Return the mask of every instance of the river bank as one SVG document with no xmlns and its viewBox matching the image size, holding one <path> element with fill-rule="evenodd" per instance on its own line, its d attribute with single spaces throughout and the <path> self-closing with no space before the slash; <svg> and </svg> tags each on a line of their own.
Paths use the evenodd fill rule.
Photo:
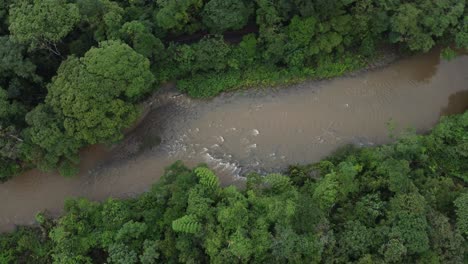
<svg viewBox="0 0 468 264">
<path fill-rule="evenodd" d="M 32 224 L 36 211 L 47 210 L 53 215 L 60 215 L 65 197 L 86 197 L 96 201 L 112 197 L 128 197 L 146 191 L 162 174 L 165 167 L 177 160 L 182 160 L 190 167 L 204 161 L 217 172 L 223 184 L 242 184 L 243 180 L 238 177 L 250 171 L 280 171 L 290 164 L 314 162 L 329 154 L 339 147 L 350 143 L 365 146 L 389 142 L 387 122 L 393 119 L 400 131 L 409 126 L 420 132 L 426 132 L 436 123 L 441 115 L 459 113 L 468 107 L 467 84 L 468 55 L 461 56 L 449 62 L 441 61 L 437 50 L 430 53 L 399 60 L 385 67 L 378 67 L 374 70 L 323 81 L 310 81 L 284 88 L 243 90 L 224 94 L 212 99 L 197 100 L 182 96 L 171 86 L 166 87 L 157 101 L 148 101 L 151 106 L 145 117 L 127 136 L 122 142 L 109 149 L 102 146 L 94 146 L 82 151 L 81 175 L 73 178 L 65 178 L 58 175 L 31 171 L 0 185 L 0 227 L 2 231 L 10 230 L 17 224 Z"/>
<path fill-rule="evenodd" d="M 139 104 L 139 106 L 141 113 L 139 117 L 131 127 L 127 128 L 124 132 L 126 136 L 133 131 L 144 121 L 146 117 L 152 110 L 172 101 L 179 100 L 182 102 L 193 99 L 186 94 L 178 90 L 177 87 L 176 81 L 172 81 L 163 84 L 157 88 L 157 91 L 153 93 L 146 99 Z M 400 59 L 404 58 L 404 56 L 398 54 L 394 47 L 387 46 L 382 48 L 376 53 L 375 57 L 371 58 L 363 67 L 352 71 L 346 72 L 340 76 L 323 79 L 315 79 L 312 77 L 302 81 L 312 85 L 312 82 L 320 82 L 326 80 L 341 78 L 354 77 L 364 74 L 370 71 L 374 71 L 388 66 Z M 274 86 L 265 86 L 251 87 L 247 86 L 242 88 L 224 92 L 221 94 L 229 94 L 244 91 L 250 89 L 275 89 L 286 88 L 298 83 L 287 84 L 289 83 L 285 83 L 283 84 L 278 84 Z M 440 48 L 435 48 L 433 52 L 440 53 Z M 405 56 L 409 58 L 410 54 Z"/>
<path fill-rule="evenodd" d="M 354 148 L 326 158 L 315 164 L 290 167 L 287 171 L 264 175 L 250 174 L 244 188 L 221 187 L 215 173 L 206 167 L 188 168 L 181 161 L 172 164 L 150 190 L 130 199 L 111 199 L 101 202 L 92 202 L 87 199 L 73 199 L 66 202 L 64 213 L 58 218 L 51 218 L 43 212 L 37 215 L 37 227 L 20 226 L 13 232 L 0 234 L 0 262 L 8 263 L 18 260 L 29 263 L 75 263 L 84 261 L 90 263 L 136 263 L 175 262 L 214 263 L 223 258 L 227 261 L 238 258 L 247 263 L 254 262 L 283 263 L 294 259 L 301 263 L 353 262 L 358 259 L 381 262 L 414 263 L 428 260 L 427 252 L 431 252 L 429 262 L 462 263 L 465 258 L 466 216 L 468 168 L 466 151 L 459 147 L 467 144 L 468 112 L 443 118 L 428 134 L 405 137 L 393 143 L 362 149 Z M 298 245 L 294 251 L 284 249 L 282 241 L 288 241 L 287 245 Z M 388 242 L 396 243 L 401 250 L 395 252 Z M 356 235 L 367 238 L 366 241 L 353 239 Z"/>
</svg>

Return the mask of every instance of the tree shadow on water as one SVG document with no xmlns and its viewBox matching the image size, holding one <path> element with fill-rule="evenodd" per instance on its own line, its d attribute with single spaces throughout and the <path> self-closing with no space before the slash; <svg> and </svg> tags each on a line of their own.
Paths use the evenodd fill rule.
<svg viewBox="0 0 468 264">
<path fill-rule="evenodd" d="M 449 102 L 447 106 L 442 108 L 440 114 L 440 116 L 452 115 L 456 114 L 460 114 L 468 110 L 468 90 L 464 90 L 455 93 L 449 96 Z"/>
</svg>

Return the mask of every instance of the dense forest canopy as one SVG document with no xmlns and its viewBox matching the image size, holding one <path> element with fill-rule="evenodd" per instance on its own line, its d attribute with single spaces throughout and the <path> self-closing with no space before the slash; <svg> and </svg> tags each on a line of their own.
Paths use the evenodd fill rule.
<svg viewBox="0 0 468 264">
<path fill-rule="evenodd" d="M 394 45 L 402 50 L 426 52 L 436 44 L 452 45 L 465 49 L 468 45 L 468 9 L 465 0 L 417 0 L 409 1 L 391 0 L 254 0 L 158 0 L 154 1 L 134 0 L 0 0 L 0 180 L 5 180 L 25 169 L 35 167 L 48 171 L 58 169 L 63 175 L 73 175 L 76 171 L 79 149 L 89 144 L 114 142 L 122 138 L 122 129 L 133 123 L 139 114 L 136 105 L 163 82 L 176 79 L 179 89 L 195 97 L 209 97 L 225 91 L 241 87 L 293 82 L 307 78 L 329 78 L 363 66 L 374 56 L 381 45 Z"/>
<path fill-rule="evenodd" d="M 218 178 L 208 168 L 201 166 L 191 170 L 179 162 L 169 167 L 160 181 L 148 192 L 136 198 L 125 200 L 112 199 L 99 203 L 83 199 L 67 200 L 64 215 L 55 220 L 42 213 L 37 215 L 38 227 L 20 227 L 13 233 L 0 235 L 0 263 L 119 263 L 123 264 L 144 263 L 419 263 L 465 263 L 468 258 L 468 193 L 466 187 L 468 180 L 468 112 L 462 115 L 443 118 L 428 136 L 409 134 L 401 137 L 396 143 L 372 148 L 344 149 L 316 164 L 304 166 L 291 166 L 285 174 L 248 175 L 245 189 L 240 190 L 233 186 L 220 188 Z"/>
</svg>

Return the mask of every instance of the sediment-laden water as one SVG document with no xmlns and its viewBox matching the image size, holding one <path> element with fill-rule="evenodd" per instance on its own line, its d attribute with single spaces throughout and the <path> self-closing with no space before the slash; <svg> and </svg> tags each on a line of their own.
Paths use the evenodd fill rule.
<svg viewBox="0 0 468 264">
<path fill-rule="evenodd" d="M 65 178 L 52 173 L 43 173 L 33 170 L 0 185 L 0 230 L 9 230 L 16 224 L 28 224 L 33 222 L 35 213 L 41 210 L 47 210 L 54 214 L 60 213 L 65 197 L 84 197 L 99 200 L 109 197 L 127 197 L 147 190 L 160 176 L 166 166 L 177 160 L 182 160 L 189 165 L 204 162 L 217 171 L 224 184 L 242 184 L 242 175 L 250 171 L 278 171 L 290 164 L 314 162 L 329 154 L 339 147 L 351 143 L 363 146 L 370 146 L 389 142 L 388 129 L 389 122 L 400 129 L 413 128 L 420 132 L 428 131 L 439 119 L 441 115 L 460 113 L 468 108 L 468 55 L 461 56 L 449 62 L 440 60 L 438 51 L 430 53 L 401 60 L 383 68 L 359 74 L 353 77 L 345 77 L 327 81 L 312 81 L 286 88 L 251 90 L 225 94 L 210 100 L 194 100 L 177 94 L 176 90 L 168 89 L 160 95 L 151 110 L 136 128 L 132 130 L 122 142 L 109 148 L 102 146 L 94 146 L 82 151 L 81 174 L 73 178 Z"/>
</svg>

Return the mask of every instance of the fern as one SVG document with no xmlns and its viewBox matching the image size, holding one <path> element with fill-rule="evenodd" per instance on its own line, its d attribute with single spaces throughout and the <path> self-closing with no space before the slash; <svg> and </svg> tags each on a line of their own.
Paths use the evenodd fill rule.
<svg viewBox="0 0 468 264">
<path fill-rule="evenodd" d="M 177 232 L 195 234 L 201 231 L 202 226 L 201 225 L 194 216 L 190 215 L 186 215 L 182 217 L 173 221 L 172 224 L 172 229 Z"/>
<path fill-rule="evenodd" d="M 203 167 L 199 167 L 195 169 L 195 174 L 198 176 L 200 180 L 199 179 L 200 184 L 210 188 L 215 188 L 219 186 L 219 182 L 218 178 L 210 169 Z"/>
</svg>

